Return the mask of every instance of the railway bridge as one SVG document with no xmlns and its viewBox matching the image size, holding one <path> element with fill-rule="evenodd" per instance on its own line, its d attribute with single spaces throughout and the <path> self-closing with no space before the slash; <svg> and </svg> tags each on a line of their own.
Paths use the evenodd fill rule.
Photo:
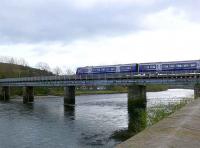
<svg viewBox="0 0 200 148">
<path fill-rule="evenodd" d="M 111 74 L 105 74 L 85 75 L 77 76 L 79 75 L 51 76 L 30 77 L 18 78 L 14 78 L 0 79 L 0 98 L 5 101 L 9 100 L 10 96 L 10 87 L 23 87 L 23 103 L 28 103 L 34 101 L 34 87 L 64 87 L 64 105 L 75 105 L 75 91 L 76 86 L 94 86 L 117 85 L 122 85 L 128 87 L 128 105 L 134 105 L 135 103 L 142 102 L 141 106 L 146 105 L 146 85 L 149 84 L 177 85 L 189 85 L 193 86 L 194 90 L 194 94 L 195 98 L 200 97 L 200 72 L 193 72 L 187 72 L 155 74 L 148 73 L 144 74 L 136 73 Z"/>
</svg>

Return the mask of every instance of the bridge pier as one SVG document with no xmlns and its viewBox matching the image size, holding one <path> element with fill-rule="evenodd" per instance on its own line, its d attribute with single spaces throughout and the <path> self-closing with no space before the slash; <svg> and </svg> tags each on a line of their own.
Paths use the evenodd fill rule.
<svg viewBox="0 0 200 148">
<path fill-rule="evenodd" d="M 8 86 L 5 86 L 1 87 L 1 89 L 0 100 L 7 101 L 10 99 L 10 88 Z"/>
<path fill-rule="evenodd" d="M 142 108 L 146 108 L 146 86 L 140 85 L 131 85 L 133 86 L 129 86 L 128 89 L 128 107 Z"/>
<path fill-rule="evenodd" d="M 34 94 L 33 87 L 31 86 L 25 86 L 23 89 L 23 101 L 24 105 L 25 103 L 34 102 Z"/>
<path fill-rule="evenodd" d="M 129 121 L 128 130 L 132 132 L 137 132 L 143 130 L 146 126 L 147 121 L 146 120 L 146 102 L 147 104 L 146 97 L 146 86 L 140 85 L 133 85 L 128 87 L 128 109 Z"/>
<path fill-rule="evenodd" d="M 194 97 L 195 99 L 200 98 L 200 85 L 198 84 L 197 83 L 194 87 Z"/>
<path fill-rule="evenodd" d="M 64 88 L 64 105 L 75 105 L 75 86 L 67 86 L 65 87 Z"/>
</svg>

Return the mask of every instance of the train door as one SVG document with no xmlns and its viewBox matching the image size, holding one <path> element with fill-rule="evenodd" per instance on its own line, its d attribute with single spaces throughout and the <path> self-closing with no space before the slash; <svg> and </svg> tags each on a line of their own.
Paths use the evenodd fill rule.
<svg viewBox="0 0 200 148">
<path fill-rule="evenodd" d="M 136 70 L 138 74 L 139 72 L 139 64 L 136 64 Z"/>
</svg>

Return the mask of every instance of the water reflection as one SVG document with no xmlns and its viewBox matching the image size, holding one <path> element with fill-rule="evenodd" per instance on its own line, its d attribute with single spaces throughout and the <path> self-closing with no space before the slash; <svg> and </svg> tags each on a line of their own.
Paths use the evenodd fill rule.
<svg viewBox="0 0 200 148">
<path fill-rule="evenodd" d="M 64 108 L 64 114 L 65 118 L 70 118 L 71 120 L 75 120 L 75 106 L 71 106 L 65 105 Z"/>
<path fill-rule="evenodd" d="M 119 131 L 114 132 L 114 134 L 110 137 L 113 138 L 119 141 L 123 141 L 133 136 L 139 132 L 146 128 L 147 124 L 147 115 L 146 104 L 146 100 L 143 98 L 142 97 L 140 101 L 137 100 L 137 103 L 131 100 L 132 101 L 127 101 L 129 102 L 127 110 L 128 112 L 128 127 L 127 129 L 123 129 Z"/>
<path fill-rule="evenodd" d="M 147 93 L 147 110 L 145 104 L 135 106 L 133 105 L 127 106 L 127 94 L 123 94 L 80 96 L 76 96 L 76 106 L 64 107 L 63 104 L 63 97 L 56 97 L 52 96 L 42 97 L 37 97 L 34 103 L 26 104 L 22 104 L 22 99 L 11 100 L 10 103 L 6 103 L 0 102 L 0 138 L 1 148 L 13 147 L 18 148 L 24 148 L 28 147 L 33 148 L 39 148 L 43 147 L 54 148 L 84 148 L 93 147 L 97 148 L 108 147 L 113 147 L 117 144 L 136 134 L 147 126 L 148 126 L 149 116 L 148 103 L 152 106 L 157 105 L 154 103 L 160 103 L 166 98 L 171 95 L 174 100 L 181 100 L 176 98 L 184 96 L 184 97 L 191 96 L 193 93 L 192 89 L 188 91 L 182 90 L 172 90 L 174 91 L 169 91 L 157 93 Z M 170 100 L 165 99 L 166 101 Z"/>
<path fill-rule="evenodd" d="M 24 104 L 25 111 L 26 110 L 33 111 L 34 109 L 34 103 L 26 103 L 28 104 Z"/>
</svg>

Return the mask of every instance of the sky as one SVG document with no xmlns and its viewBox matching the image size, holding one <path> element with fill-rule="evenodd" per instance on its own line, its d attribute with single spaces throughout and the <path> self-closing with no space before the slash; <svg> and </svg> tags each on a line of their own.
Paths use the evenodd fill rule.
<svg viewBox="0 0 200 148">
<path fill-rule="evenodd" d="M 64 69 L 69 68 L 75 70 L 77 67 L 86 66 L 120 64 L 165 61 L 188 60 L 195 60 L 200 59 L 200 0 L 107 0 L 19 0 L 0 0 L 0 56 L 8 56 L 12 57 L 23 58 L 33 67 L 40 62 L 44 62 L 49 64 L 51 68 L 58 66 Z"/>
</svg>

